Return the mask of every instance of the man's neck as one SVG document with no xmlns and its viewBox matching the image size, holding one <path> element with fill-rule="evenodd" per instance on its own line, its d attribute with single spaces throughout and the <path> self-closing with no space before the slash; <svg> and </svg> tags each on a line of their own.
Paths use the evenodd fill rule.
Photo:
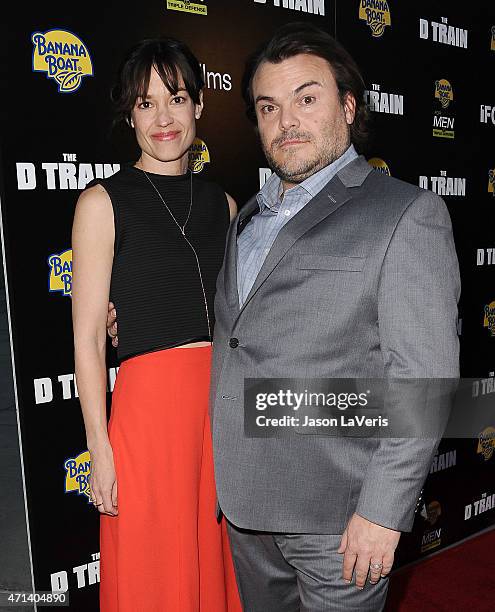
<svg viewBox="0 0 495 612">
<path fill-rule="evenodd" d="M 313 172 L 307 176 L 306 176 L 300 181 L 296 182 L 292 182 L 281 179 L 281 185 L 282 191 L 280 195 L 280 199 L 282 200 L 285 193 L 286 192 L 300 184 L 315 174 L 334 163 L 340 159 L 349 149 L 352 143 L 349 143 L 339 156 L 323 166 L 318 168 Z"/>
<path fill-rule="evenodd" d="M 282 202 L 286 192 L 295 187 L 300 183 L 294 183 L 283 181 L 281 181 L 280 188 L 279 197 L 279 201 Z"/>
<path fill-rule="evenodd" d="M 281 188 L 280 199 L 282 200 L 286 192 L 291 189 L 295 187 L 301 183 L 294 183 L 281 180 Z"/>
</svg>

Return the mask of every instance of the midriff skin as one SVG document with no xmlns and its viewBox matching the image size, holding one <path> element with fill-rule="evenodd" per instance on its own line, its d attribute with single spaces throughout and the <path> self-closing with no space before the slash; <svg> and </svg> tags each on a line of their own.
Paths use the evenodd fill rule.
<svg viewBox="0 0 495 612">
<path fill-rule="evenodd" d="M 195 342 L 182 345 L 181 345 L 175 348 L 190 348 L 197 347 L 210 346 L 211 344 L 210 342 L 204 341 L 198 341 L 200 342 Z"/>
</svg>

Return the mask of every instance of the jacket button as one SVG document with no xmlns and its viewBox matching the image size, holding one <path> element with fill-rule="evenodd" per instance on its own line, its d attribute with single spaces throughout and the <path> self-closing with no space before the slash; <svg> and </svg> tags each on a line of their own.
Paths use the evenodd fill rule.
<svg viewBox="0 0 495 612">
<path fill-rule="evenodd" d="M 237 348 L 239 344 L 239 340 L 238 339 L 234 337 L 235 338 L 230 338 L 229 342 L 229 346 L 232 348 Z"/>
</svg>

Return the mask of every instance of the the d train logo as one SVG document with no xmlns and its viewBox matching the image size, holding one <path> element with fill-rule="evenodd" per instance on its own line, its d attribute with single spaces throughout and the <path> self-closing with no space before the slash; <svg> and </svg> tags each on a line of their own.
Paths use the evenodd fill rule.
<svg viewBox="0 0 495 612">
<path fill-rule="evenodd" d="M 494 452 L 495 448 L 495 427 L 486 427 L 479 435 L 477 451 L 478 454 L 482 454 L 485 460 L 488 461 L 492 456 Z"/>
<path fill-rule="evenodd" d="M 199 138 L 195 138 L 190 148 L 189 153 L 189 166 L 190 170 L 194 173 L 200 173 L 203 169 L 205 164 L 210 162 L 210 155 L 207 146 L 204 141 Z"/>
<path fill-rule="evenodd" d="M 495 300 L 490 303 L 484 306 L 484 315 L 483 326 L 488 328 L 491 334 L 491 336 L 495 336 Z"/>
<path fill-rule="evenodd" d="M 73 93 L 80 87 L 83 76 L 93 76 L 92 63 L 88 49 L 82 41 L 74 34 L 68 31 L 54 29 L 44 33 L 38 32 L 33 33 L 31 39 L 34 46 L 33 50 L 32 71 L 45 72 L 47 77 L 57 82 L 59 93 Z"/>
<path fill-rule="evenodd" d="M 64 463 L 64 467 L 66 471 L 65 482 L 65 493 L 76 491 L 78 495 L 86 495 L 89 503 L 91 499 L 91 493 L 89 481 L 90 469 L 91 463 L 89 451 L 84 451 L 76 457 L 67 459 Z"/>
<path fill-rule="evenodd" d="M 367 25 L 370 27 L 373 37 L 381 37 L 385 31 L 385 27 L 391 25 L 391 16 L 388 2 L 384 0 L 360 0 L 359 13 L 359 19 L 366 21 Z"/>
<path fill-rule="evenodd" d="M 61 292 L 65 296 L 71 296 L 72 292 L 72 250 L 69 249 L 61 253 L 50 255 L 48 259 L 48 264 L 50 268 L 49 277 L 49 292 Z"/>
<path fill-rule="evenodd" d="M 368 162 L 374 169 L 386 175 L 391 176 L 391 173 L 389 168 L 387 164 L 384 160 L 380 158 L 375 157 L 369 159 Z"/>
<path fill-rule="evenodd" d="M 495 169 L 490 169 L 488 173 L 488 192 L 493 194 L 494 198 L 495 196 Z"/>
<path fill-rule="evenodd" d="M 435 98 L 441 103 L 442 109 L 446 109 L 449 105 L 453 98 L 453 90 L 451 84 L 445 79 L 441 79 L 436 81 L 435 82 Z"/>
</svg>

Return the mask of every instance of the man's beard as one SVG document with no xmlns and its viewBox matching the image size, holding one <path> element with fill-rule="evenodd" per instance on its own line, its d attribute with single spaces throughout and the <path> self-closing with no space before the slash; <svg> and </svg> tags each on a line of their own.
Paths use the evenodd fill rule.
<svg viewBox="0 0 495 612">
<path fill-rule="evenodd" d="M 295 163 L 289 158 L 284 162 L 280 163 L 273 157 L 272 150 L 276 149 L 288 140 L 298 140 L 315 142 L 312 133 L 292 131 L 281 135 L 270 143 L 269 147 L 262 142 L 262 147 L 269 165 L 282 181 L 295 184 L 300 183 L 320 170 L 338 159 L 349 146 L 349 139 L 348 130 L 337 132 L 335 125 L 326 125 L 322 131 L 322 137 L 319 145 L 311 158 L 301 159 Z"/>
</svg>

